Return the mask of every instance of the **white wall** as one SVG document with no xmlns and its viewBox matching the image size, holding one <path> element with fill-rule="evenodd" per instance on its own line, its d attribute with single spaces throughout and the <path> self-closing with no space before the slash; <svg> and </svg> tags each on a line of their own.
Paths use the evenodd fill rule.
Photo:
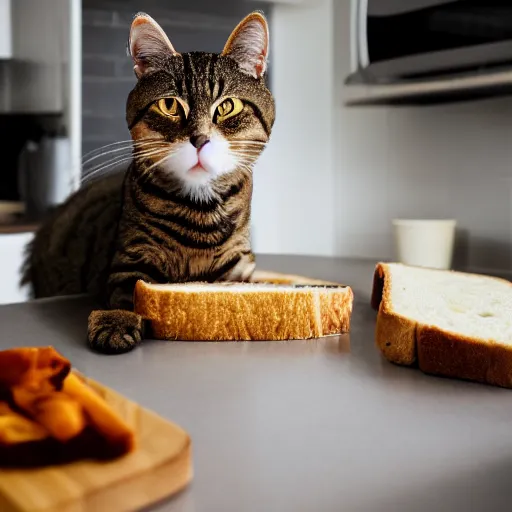
<svg viewBox="0 0 512 512">
<path fill-rule="evenodd" d="M 335 204 L 336 232 L 336 254 L 344 256 L 357 256 L 373 258 L 394 258 L 391 231 L 391 220 L 395 217 L 441 217 L 456 218 L 459 224 L 456 263 L 480 271 L 512 271 L 512 98 L 503 98 L 474 102 L 426 107 L 373 107 L 357 108 L 344 106 L 342 80 L 349 72 L 349 1 L 337 0 L 334 8 L 335 32 L 334 36 L 336 97 L 335 130 L 335 190 L 344 200 Z"/>
<path fill-rule="evenodd" d="M 271 143 L 255 172 L 254 225 L 255 252 L 272 253 L 300 253 L 385 259 L 394 257 L 390 221 L 395 217 L 455 217 L 459 223 L 457 261 L 476 270 L 512 270 L 512 98 L 428 107 L 345 107 L 343 103 L 344 79 L 350 69 L 350 0 L 319 0 L 316 5 L 301 7 L 276 6 L 272 20 L 273 86 L 276 97 L 278 119 Z M 306 110 L 310 122 L 305 126 Z"/>
<path fill-rule="evenodd" d="M 68 80 L 69 100 L 66 106 L 66 111 L 67 123 L 71 144 L 70 156 L 72 171 L 72 179 L 70 185 L 70 192 L 73 192 L 79 188 L 82 170 L 82 0 L 70 0 L 68 14 L 70 27 L 67 35 L 69 39 Z"/>
<path fill-rule="evenodd" d="M 0 294 L 0 304 L 23 302 L 28 299 L 28 292 L 26 288 L 20 289 L 19 284 L 21 277 L 21 269 L 25 247 L 31 240 L 33 236 L 31 233 L 21 233 L 19 234 L 4 234 L 0 236 L 0 258 L 1 270 L 0 275 L 1 279 Z"/>
<path fill-rule="evenodd" d="M 12 43 L 11 20 L 11 0 L 0 0 L 0 59 L 11 58 L 12 56 Z"/>
<path fill-rule="evenodd" d="M 255 251 L 259 253 L 334 254 L 335 248 L 333 177 L 332 146 L 333 142 L 332 117 L 333 82 L 332 51 L 332 0 L 317 0 L 310 5 L 300 6 L 275 5 L 271 19 L 272 88 L 276 99 L 277 115 L 271 141 L 255 170 L 255 185 L 253 207 L 253 238 Z"/>
</svg>

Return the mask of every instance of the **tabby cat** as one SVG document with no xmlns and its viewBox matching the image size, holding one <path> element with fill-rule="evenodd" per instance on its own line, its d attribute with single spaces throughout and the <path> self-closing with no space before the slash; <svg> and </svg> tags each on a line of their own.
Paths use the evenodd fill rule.
<svg viewBox="0 0 512 512">
<path fill-rule="evenodd" d="M 269 139 L 275 116 L 274 100 L 265 83 L 269 39 L 267 22 L 262 14 L 254 12 L 241 21 L 231 34 L 221 54 L 197 52 L 178 54 L 160 26 L 145 13 L 136 14 L 131 27 L 128 48 L 133 61 L 137 82 L 127 100 L 126 119 L 133 143 L 131 164 L 122 174 L 110 174 L 83 186 L 53 212 L 28 247 L 22 284 L 30 284 L 34 298 L 84 293 L 96 296 L 104 309 L 92 312 L 89 318 L 88 343 L 95 350 L 106 353 L 121 353 L 133 349 L 143 338 L 143 321 L 133 311 L 132 294 L 138 278 L 155 283 L 230 280 L 249 280 L 255 265 L 250 243 L 250 221 L 253 166 Z"/>
</svg>

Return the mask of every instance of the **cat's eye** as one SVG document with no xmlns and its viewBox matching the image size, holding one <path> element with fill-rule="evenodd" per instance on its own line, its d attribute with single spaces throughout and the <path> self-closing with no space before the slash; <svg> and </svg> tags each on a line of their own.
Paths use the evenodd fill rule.
<svg viewBox="0 0 512 512">
<path fill-rule="evenodd" d="M 217 106 L 214 116 L 214 122 L 219 123 L 237 115 L 243 110 L 244 106 L 241 100 L 234 98 L 227 98 L 222 103 Z"/>
<path fill-rule="evenodd" d="M 157 104 L 158 109 L 164 116 L 172 118 L 177 120 L 181 118 L 182 112 L 180 104 L 176 98 L 163 98 L 158 101 Z"/>
</svg>

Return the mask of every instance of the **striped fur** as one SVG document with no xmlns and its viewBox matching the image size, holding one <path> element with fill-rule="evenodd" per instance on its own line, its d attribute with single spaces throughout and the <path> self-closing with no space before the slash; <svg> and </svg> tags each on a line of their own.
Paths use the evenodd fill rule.
<svg viewBox="0 0 512 512">
<path fill-rule="evenodd" d="M 106 176 L 84 186 L 55 211 L 41 228 L 28 248 L 23 283 L 30 283 L 35 298 L 86 293 L 96 296 L 104 309 L 92 312 L 89 321 L 88 342 L 93 349 L 108 353 L 119 353 L 132 349 L 143 337 L 141 320 L 133 312 L 133 289 L 138 278 L 155 283 L 198 281 L 248 280 L 255 265 L 250 243 L 250 225 L 253 165 L 269 139 L 275 116 L 273 99 L 265 84 L 263 75 L 254 76 L 246 71 L 253 65 L 261 71 L 261 61 L 241 63 L 230 55 L 231 46 L 227 45 L 222 54 L 177 53 L 166 38 L 157 44 L 153 40 L 140 42 L 137 37 L 161 37 L 162 32 L 153 20 L 145 15 L 139 15 L 134 21 L 130 46 L 138 80 L 127 101 L 126 120 L 135 143 L 131 163 L 125 172 Z M 255 19 L 262 23 L 261 37 L 269 33 L 265 21 L 258 13 L 248 16 L 252 37 L 260 37 L 254 29 Z M 238 99 L 244 106 L 238 114 L 224 120 L 220 115 L 239 104 Z M 197 163 L 193 169 L 187 169 L 187 157 Z M 237 102 L 225 104 L 226 98 L 235 98 Z M 175 103 L 168 98 L 177 98 L 180 115 Z M 159 54 L 151 55 L 151 48 L 158 49 Z M 255 52 L 246 52 L 251 60 Z M 243 23 L 236 34 L 243 32 Z"/>
</svg>

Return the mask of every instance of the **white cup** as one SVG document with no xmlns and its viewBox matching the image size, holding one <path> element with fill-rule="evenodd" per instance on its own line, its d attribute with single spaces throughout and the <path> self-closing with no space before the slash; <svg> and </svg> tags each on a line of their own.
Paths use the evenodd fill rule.
<svg viewBox="0 0 512 512">
<path fill-rule="evenodd" d="M 393 226 L 396 256 L 397 261 L 407 265 L 440 269 L 450 269 L 452 265 L 453 249 L 454 245 L 456 221 L 451 219 L 435 220 L 420 219 L 416 220 L 410 219 L 393 219 Z"/>
</svg>

